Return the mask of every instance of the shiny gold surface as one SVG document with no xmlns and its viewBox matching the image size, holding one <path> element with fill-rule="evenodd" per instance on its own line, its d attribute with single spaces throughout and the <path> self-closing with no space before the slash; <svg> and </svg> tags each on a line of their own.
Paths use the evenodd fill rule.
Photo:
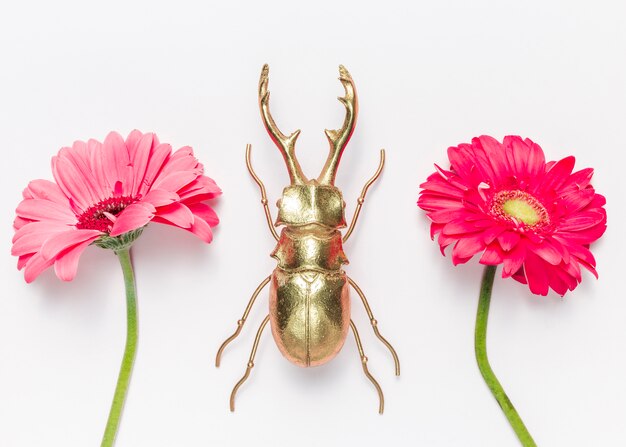
<svg viewBox="0 0 626 447">
<path fill-rule="evenodd" d="M 288 137 L 283 134 L 278 128 L 269 110 L 269 102 L 270 94 L 268 87 L 269 66 L 266 63 L 263 67 L 259 83 L 259 103 L 264 124 L 271 138 L 278 147 L 286 162 L 291 184 L 302 184 L 308 182 L 303 173 L 295 154 L 295 144 L 301 130 L 296 130 Z"/>
<path fill-rule="evenodd" d="M 295 154 L 295 144 L 300 131 L 296 131 L 287 137 L 278 128 L 269 110 L 268 74 L 270 69 L 264 65 L 259 82 L 259 103 L 264 124 L 270 136 L 283 155 L 290 178 L 290 185 L 284 189 L 281 199 L 277 202 L 278 216 L 273 226 L 265 187 L 254 171 L 250 159 L 251 145 L 246 147 L 246 162 L 249 172 L 259 187 L 266 220 L 277 245 L 271 254 L 278 262 L 277 269 L 256 288 L 235 331 L 220 347 L 216 359 L 217 366 L 225 347 L 238 336 L 260 291 L 266 284 L 270 284 L 270 311 L 258 330 L 244 376 L 235 386 L 231 395 L 230 404 L 233 411 L 237 391 L 250 375 L 262 332 L 269 321 L 274 339 L 281 353 L 294 364 L 305 367 L 321 365 L 331 360 L 340 350 L 344 344 L 349 328 L 353 331 L 365 375 L 372 382 L 379 396 L 379 413 L 384 411 L 384 397 L 379 384 L 370 374 L 359 334 L 350 316 L 349 286 L 353 287 L 363 302 L 375 334 L 391 353 L 396 367 L 396 374 L 400 374 L 400 364 L 395 350 L 380 333 L 368 302 L 360 288 L 347 276 L 341 267 L 349 262 L 343 250 L 343 244 L 353 232 L 369 187 L 380 177 L 385 161 L 385 152 L 381 149 L 381 159 L 375 174 L 365 184 L 358 199 L 352 222 L 343 237 L 338 229 L 346 227 L 344 202 L 341 191 L 334 185 L 337 169 L 344 150 L 354 130 L 358 108 L 357 96 L 352 78 L 344 67 L 340 66 L 340 80 L 345 90 L 345 96 L 339 98 L 347 112 L 341 129 L 325 131 L 331 148 L 328 157 L 318 178 L 309 180 L 302 171 Z M 276 226 L 284 226 L 279 237 Z"/>
<path fill-rule="evenodd" d="M 283 229 L 278 243 L 271 256 L 277 259 L 279 268 L 292 272 L 305 271 L 315 271 L 319 272 L 338 271 L 343 264 L 347 264 L 348 260 L 343 250 L 341 233 L 337 231 L 324 231 L 321 227 L 310 228 L 287 228 Z"/>
<path fill-rule="evenodd" d="M 337 99 L 346 107 L 346 114 L 344 122 L 341 128 L 337 130 L 324 130 L 330 145 L 330 152 L 327 160 L 318 178 L 319 184 L 325 184 L 334 185 L 337 169 L 343 152 L 354 130 L 358 111 L 358 102 L 353 80 L 349 72 L 340 64 L 339 69 L 340 75 L 339 79 L 345 90 L 345 96 Z"/>
<path fill-rule="evenodd" d="M 294 364 L 305 367 L 320 365 L 330 360 L 339 352 L 345 341 L 350 321 L 350 306 L 348 282 L 345 273 L 325 273 L 309 271 L 292 273 L 278 268 L 273 272 L 270 287 L 270 317 L 272 333 L 281 353 Z"/>
<path fill-rule="evenodd" d="M 345 204 L 340 190 L 333 186 L 321 185 L 313 182 L 303 185 L 294 185 L 284 188 L 282 197 L 278 202 L 279 212 L 275 225 L 300 226 L 315 223 L 332 228 L 342 228 L 346 226 L 344 210 Z"/>
</svg>

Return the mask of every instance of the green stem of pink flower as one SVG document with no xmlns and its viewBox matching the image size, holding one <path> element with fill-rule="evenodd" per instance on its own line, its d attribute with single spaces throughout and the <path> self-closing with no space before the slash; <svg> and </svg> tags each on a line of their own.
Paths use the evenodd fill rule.
<svg viewBox="0 0 626 447">
<path fill-rule="evenodd" d="M 115 251 L 122 267 L 126 292 L 127 314 L 127 335 L 125 349 L 120 370 L 113 400 L 101 445 L 101 447 L 111 447 L 114 445 L 130 381 L 137 348 L 137 316 L 136 293 L 135 281 L 130 252 L 130 247 Z"/>
<path fill-rule="evenodd" d="M 487 324 L 491 297 L 496 270 L 496 266 L 486 266 L 483 276 L 480 293 L 477 314 L 475 332 L 475 350 L 478 366 L 485 381 L 501 408 L 521 443 L 525 447 L 536 447 L 536 444 L 494 373 L 489 363 L 487 354 L 486 343 Z"/>
</svg>

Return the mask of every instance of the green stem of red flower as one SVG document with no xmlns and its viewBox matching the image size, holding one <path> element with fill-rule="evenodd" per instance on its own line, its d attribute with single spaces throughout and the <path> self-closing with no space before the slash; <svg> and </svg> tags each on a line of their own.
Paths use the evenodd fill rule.
<svg viewBox="0 0 626 447">
<path fill-rule="evenodd" d="M 127 335 L 125 349 L 120 370 L 113 400 L 101 445 L 101 447 L 111 447 L 114 445 L 130 381 L 137 348 L 137 318 L 136 287 L 129 246 L 116 252 L 122 268 L 124 278 L 126 293 L 127 315 Z"/>
<path fill-rule="evenodd" d="M 482 280 L 477 313 L 475 332 L 475 350 L 477 362 L 481 373 L 485 381 L 501 408 L 521 443 L 525 447 L 536 447 L 536 444 L 494 373 L 489 363 L 487 354 L 486 343 L 487 324 L 492 291 L 496 270 L 496 266 L 486 266 Z"/>
</svg>

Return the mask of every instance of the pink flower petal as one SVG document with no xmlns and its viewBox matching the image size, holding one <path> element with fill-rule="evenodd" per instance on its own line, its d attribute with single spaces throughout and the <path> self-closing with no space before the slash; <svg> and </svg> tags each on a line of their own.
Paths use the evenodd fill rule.
<svg viewBox="0 0 626 447">
<path fill-rule="evenodd" d="M 517 244 L 511 251 L 507 252 L 503 262 L 503 277 L 505 278 L 510 277 L 514 275 L 519 271 L 523 264 L 524 260 L 526 256 L 526 248 L 524 244 Z"/>
<path fill-rule="evenodd" d="M 189 228 L 192 226 L 194 219 L 192 212 L 184 205 L 180 203 L 173 203 L 171 204 L 157 209 L 156 214 L 159 218 L 166 220 L 176 226 L 183 228 Z"/>
<path fill-rule="evenodd" d="M 570 175 L 574 167 L 575 159 L 573 156 L 569 156 L 555 163 L 546 173 L 541 186 L 541 191 L 546 192 L 558 190 Z"/>
<path fill-rule="evenodd" d="M 503 145 L 492 137 L 483 135 L 478 140 L 486 155 L 492 167 L 494 175 L 494 179 L 500 179 L 502 180 L 507 179 L 510 174 L 510 170 Z"/>
<path fill-rule="evenodd" d="M 10 253 L 15 256 L 20 256 L 38 251 L 46 240 L 59 233 L 72 230 L 72 227 L 65 225 L 46 222 L 31 222 L 18 230 L 13 237 L 13 245 Z"/>
<path fill-rule="evenodd" d="M 142 227 L 147 224 L 153 219 L 156 209 L 151 204 L 139 202 L 128 206 L 118 216 L 110 231 L 110 236 L 119 236 L 119 235 Z"/>
<path fill-rule="evenodd" d="M 213 199 L 223 193 L 213 180 L 205 176 L 199 176 L 193 181 L 177 191 L 182 200 L 189 204 L 190 201 L 197 202 Z"/>
<path fill-rule="evenodd" d="M 80 209 L 85 210 L 92 204 L 99 202 L 99 198 L 93 190 L 88 180 L 86 180 L 77 167 L 66 157 L 60 155 L 52 158 L 52 168 L 53 174 L 57 183 L 67 197 L 71 197 L 73 202 L 77 204 Z"/>
<path fill-rule="evenodd" d="M 150 203 L 156 208 L 171 204 L 180 200 L 179 196 L 175 192 L 167 191 L 159 189 L 153 189 L 144 196 L 142 202 Z"/>
<path fill-rule="evenodd" d="M 532 252 L 536 254 L 541 258 L 548 263 L 553 265 L 557 265 L 561 263 L 562 257 L 560 253 L 548 240 L 544 240 L 540 245 L 532 244 L 528 244 L 527 246 Z"/>
<path fill-rule="evenodd" d="M 528 138 L 524 140 L 525 144 L 529 146 L 530 150 L 528 155 L 527 166 L 528 174 L 530 178 L 534 178 L 538 176 L 544 172 L 545 166 L 545 157 L 543 151 L 540 146 L 533 142 Z"/>
<path fill-rule="evenodd" d="M 545 266 L 545 262 L 541 260 L 538 256 L 528 252 L 524 264 L 524 268 L 529 287 L 532 293 L 545 296 L 548 292 L 549 286 L 547 270 Z"/>
<path fill-rule="evenodd" d="M 207 223 L 211 227 L 218 225 L 219 219 L 217 215 L 213 209 L 209 205 L 202 203 L 197 203 L 193 204 L 187 205 L 190 210 L 194 215 L 195 217 L 199 217 Z"/>
<path fill-rule="evenodd" d="M 87 241 L 80 243 L 61 253 L 56 259 L 53 267 L 58 278 L 64 281 L 69 281 L 73 280 L 76 274 L 80 256 L 85 249 L 91 244 L 92 240 L 87 240 Z"/>
<path fill-rule="evenodd" d="M 171 146 L 168 144 L 159 144 L 152 151 L 142 180 L 138 192 L 141 195 L 145 195 L 154 185 L 154 183 L 171 153 Z"/>
<path fill-rule="evenodd" d="M 485 250 L 479 262 L 485 265 L 498 265 L 502 263 L 504 259 L 504 255 L 500 247 L 496 244 L 490 244 Z"/>
<path fill-rule="evenodd" d="M 31 181 L 25 191 L 29 192 L 29 198 L 39 199 L 43 199 L 58 203 L 59 205 L 67 206 L 69 202 L 68 198 L 61 190 L 58 185 L 50 181 L 40 179 Z"/>
<path fill-rule="evenodd" d="M 452 254 L 453 264 L 456 265 L 467 262 L 471 257 L 485 248 L 485 245 L 480 234 L 477 236 L 467 237 L 458 240 L 453 249 Z"/>
<path fill-rule="evenodd" d="M 189 230 L 190 231 L 202 240 L 207 243 L 211 242 L 213 238 L 212 230 L 209 224 L 201 218 L 196 217 L 192 226 Z"/>
<path fill-rule="evenodd" d="M 572 216 L 570 216 L 564 219 L 559 226 L 559 231 L 579 231 L 584 230 L 599 224 L 605 221 L 606 217 L 605 213 L 599 210 L 588 210 L 590 211 L 581 212 Z"/>
<path fill-rule="evenodd" d="M 479 230 L 473 224 L 473 223 L 458 219 L 458 220 L 450 222 L 444 226 L 442 231 L 444 235 L 448 236 L 453 235 L 462 235 L 474 233 Z"/>
<path fill-rule="evenodd" d="M 72 229 L 67 231 L 57 234 L 46 240 L 42 246 L 40 253 L 44 260 L 54 259 L 59 253 L 83 242 L 92 242 L 103 234 L 96 230 L 82 230 Z"/>
<path fill-rule="evenodd" d="M 44 260 L 40 253 L 36 253 L 29 259 L 24 268 L 24 277 L 26 282 L 30 283 L 46 269 L 52 265 L 54 261 L 53 259 L 49 260 Z"/>
<path fill-rule="evenodd" d="M 520 240 L 520 234 L 514 231 L 507 231 L 500 234 L 497 238 L 500 245 L 504 251 L 510 251 L 517 245 Z"/>
<path fill-rule="evenodd" d="M 188 171 L 181 171 L 179 172 L 174 172 L 164 177 L 160 177 L 154 182 L 153 188 L 176 192 L 183 187 L 188 184 L 195 180 L 198 176 L 196 173 Z"/>
<path fill-rule="evenodd" d="M 121 136 L 116 132 L 110 132 L 104 140 L 102 154 L 102 162 L 105 174 L 109 185 L 115 185 L 116 182 L 121 182 L 123 195 L 127 195 L 131 194 L 131 190 L 133 183 L 133 174 L 129 154 L 125 143 Z"/>
<path fill-rule="evenodd" d="M 154 134 L 150 133 L 143 135 L 137 131 L 133 131 L 127 139 L 126 144 L 129 150 L 132 166 L 133 164 L 133 184 L 131 190 L 133 195 L 138 195 L 141 188 L 143 179 L 144 179 L 153 148 L 154 138 Z M 139 137 L 136 141 L 135 139 Z"/>
<path fill-rule="evenodd" d="M 19 256 L 17 266 L 18 270 L 22 270 L 30 259 L 31 258 L 34 256 L 34 253 L 31 253 L 31 254 Z"/>
<path fill-rule="evenodd" d="M 72 224 L 76 224 L 76 217 L 72 212 L 68 206 L 63 206 L 59 203 L 41 199 L 28 199 L 21 202 L 17 207 L 16 212 L 19 217 L 32 220 L 55 221 L 58 223 Z"/>
</svg>

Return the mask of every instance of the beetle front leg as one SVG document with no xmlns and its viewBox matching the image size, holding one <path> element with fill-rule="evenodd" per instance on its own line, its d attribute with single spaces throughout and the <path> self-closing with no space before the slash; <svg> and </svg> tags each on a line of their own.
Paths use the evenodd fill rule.
<svg viewBox="0 0 626 447">
<path fill-rule="evenodd" d="M 379 178 L 385 163 L 385 150 L 381 148 L 380 155 L 380 160 L 379 165 L 374 175 L 365 184 L 357 201 L 358 202 L 352 220 L 348 229 L 343 239 L 344 244 L 353 232 L 366 196 L 368 190 L 371 185 Z"/>
<path fill-rule="evenodd" d="M 223 342 L 218 351 L 216 357 L 215 365 L 219 368 L 220 364 L 221 356 L 226 346 L 239 335 L 255 301 L 257 297 L 261 291 L 269 282 L 271 278 L 271 274 L 261 282 L 254 292 L 247 306 L 241 319 L 237 321 L 237 328 L 235 332 Z"/>
<path fill-rule="evenodd" d="M 361 299 L 365 308 L 371 323 L 373 330 L 375 334 L 384 345 L 388 348 L 391 353 L 394 360 L 395 368 L 395 372 L 396 376 L 400 376 L 400 366 L 399 359 L 395 350 L 392 346 L 380 333 L 377 326 L 378 322 L 374 317 L 373 313 L 366 298 L 364 294 L 360 288 L 352 279 L 348 277 L 349 283 L 357 293 Z"/>
<path fill-rule="evenodd" d="M 253 346 L 244 376 L 240 379 L 234 387 L 231 393 L 230 400 L 230 411 L 234 413 L 235 407 L 235 401 L 236 393 L 243 383 L 247 380 L 254 365 L 254 361 L 262 333 L 269 320 L 269 315 L 267 315 L 261 324 L 257 332 Z"/>
<path fill-rule="evenodd" d="M 251 145 L 247 143 L 246 148 L 246 165 L 249 172 L 252 177 L 259 187 L 261 191 L 261 202 L 264 208 L 267 223 L 274 239 L 278 242 L 279 237 L 274 227 L 272 218 L 268 203 L 265 186 L 255 172 L 252 166 L 250 157 L 251 149 Z"/>
</svg>

